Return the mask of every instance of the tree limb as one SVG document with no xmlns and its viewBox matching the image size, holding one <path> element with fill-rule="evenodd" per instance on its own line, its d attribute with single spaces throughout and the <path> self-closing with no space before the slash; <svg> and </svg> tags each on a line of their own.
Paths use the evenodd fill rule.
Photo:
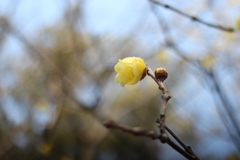
<svg viewBox="0 0 240 160">
<path fill-rule="evenodd" d="M 195 16 L 192 16 L 177 9 L 173 7 L 166 4 L 164 4 L 158 1 L 154 0 L 148 0 L 151 2 L 157 5 L 163 6 L 164 7 L 177 13 L 183 16 L 193 20 L 194 21 L 196 21 L 207 26 L 218 29 L 224 31 L 231 32 L 235 32 L 236 30 L 234 28 L 222 26 L 220 25 L 209 23 Z"/>
<path fill-rule="evenodd" d="M 159 139 L 163 144 L 163 141 L 170 146 L 175 150 L 186 158 L 190 160 L 199 160 L 199 159 L 196 155 L 192 154 L 191 155 L 188 151 L 184 150 L 180 147 L 174 142 L 165 134 L 165 135 L 160 134 L 160 135 L 158 134 L 154 131 L 149 131 L 145 129 L 138 127 L 131 127 L 123 125 L 117 124 L 116 122 L 112 121 L 106 121 L 105 123 L 104 121 L 104 126 L 110 129 L 117 129 L 125 132 L 130 133 L 136 136 L 142 136 L 147 137 L 153 139 Z"/>
</svg>

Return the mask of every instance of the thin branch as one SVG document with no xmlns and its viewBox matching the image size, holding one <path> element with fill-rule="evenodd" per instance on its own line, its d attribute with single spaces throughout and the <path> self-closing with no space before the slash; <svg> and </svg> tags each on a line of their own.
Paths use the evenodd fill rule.
<svg viewBox="0 0 240 160">
<path fill-rule="evenodd" d="M 193 151 L 192 151 L 191 147 L 184 144 L 174 133 L 174 132 L 165 125 L 165 128 L 173 137 L 185 150 L 186 151 L 189 153 L 190 153 L 195 156 L 197 157 Z"/>
<path fill-rule="evenodd" d="M 224 105 L 223 106 L 223 107 L 226 111 L 227 115 L 231 118 L 229 118 L 232 125 L 233 124 L 235 127 L 236 132 L 238 135 L 237 134 L 236 136 L 232 133 L 234 130 L 228 128 L 230 128 L 224 120 L 222 119 L 224 125 L 234 145 L 235 145 L 239 152 L 240 152 L 240 148 L 238 144 L 239 142 L 238 138 L 240 134 L 239 129 L 240 128 L 236 125 L 236 121 L 228 110 L 232 108 L 231 104 L 229 103 L 225 103 L 227 102 L 226 98 L 222 92 L 219 88 L 220 85 L 216 82 L 216 77 L 214 81 L 214 76 L 211 75 L 212 73 L 208 71 L 204 68 L 196 61 L 198 63 L 194 63 L 194 60 L 190 60 L 189 58 L 185 57 L 183 53 L 175 46 L 177 46 L 173 40 L 173 39 L 170 34 L 166 35 L 165 36 L 165 41 L 166 45 L 173 49 L 177 55 L 190 65 L 194 67 L 199 71 L 206 74 L 207 75 L 206 78 L 208 77 L 213 83 L 213 89 L 211 89 L 209 90 L 214 92 L 220 99 Z M 151 7 L 154 14 L 158 21 L 159 26 L 163 33 L 166 34 L 169 32 L 168 29 L 167 25 L 163 25 L 165 24 L 162 17 L 160 20 L 160 16 L 157 13 L 153 7 Z M 221 116 L 219 117 L 223 117 L 225 116 Z"/>
<path fill-rule="evenodd" d="M 155 16 L 158 22 L 158 25 L 164 36 L 165 44 L 168 47 L 173 50 L 176 54 L 178 56 L 190 65 L 194 67 L 199 70 L 199 66 L 196 65 L 198 65 L 197 61 L 189 58 L 185 56 L 183 52 L 177 48 L 177 44 L 174 41 L 174 39 L 170 33 L 169 35 L 170 30 L 169 32 L 169 26 L 168 28 L 167 23 L 163 16 L 160 17 L 157 12 L 155 8 L 151 5 L 150 6 L 151 8 L 153 13 Z M 182 40 L 181 42 L 183 42 Z"/>
<path fill-rule="evenodd" d="M 148 0 L 153 3 L 164 7 L 177 13 L 183 16 L 193 20 L 200 23 L 210 27 L 225 31 L 230 32 L 235 32 L 236 30 L 234 28 L 222 26 L 220 25 L 209 23 L 195 16 L 192 16 L 177 9 L 173 7 L 166 4 L 164 4 L 158 1 L 154 0 Z"/>
<path fill-rule="evenodd" d="M 159 134 L 154 131 L 149 131 L 139 127 L 135 127 L 133 128 L 128 126 L 117 124 L 116 122 L 112 121 L 108 121 L 104 123 L 105 127 L 109 128 L 110 129 L 117 129 L 125 132 L 130 133 L 136 136 L 143 136 L 148 137 L 152 139 L 158 139 L 162 142 L 160 143 L 165 143 L 172 147 L 173 149 L 182 155 L 186 158 L 190 160 L 199 160 L 199 159 L 194 153 L 191 149 L 191 147 L 187 146 L 165 125 L 165 113 L 167 105 L 167 103 L 171 97 L 171 96 L 168 95 L 168 91 L 165 87 L 163 83 L 164 80 L 158 79 L 150 72 L 150 68 L 147 67 L 147 75 L 149 76 L 157 83 L 158 87 L 162 92 L 163 93 L 162 98 L 163 101 L 162 104 L 160 116 L 157 120 L 157 123 L 159 123 L 160 133 L 161 134 Z M 182 148 L 170 139 L 165 129 L 172 135 L 183 148 Z"/>
<path fill-rule="evenodd" d="M 222 113 L 222 112 L 219 107 L 216 107 L 216 109 L 220 117 L 223 117 L 221 118 L 220 119 L 224 125 L 229 136 L 231 140 L 237 149 L 240 154 L 240 148 L 239 143 L 238 136 L 233 133 L 234 131 L 227 122 L 227 117 L 224 117 Z M 219 102 L 215 100 L 217 99 L 215 97 L 214 99 L 215 105 L 218 106 L 223 106 L 220 104 L 222 103 L 218 104 Z M 215 92 L 216 96 L 218 96 L 218 94 L 219 93 Z"/>
<path fill-rule="evenodd" d="M 237 121 L 234 115 L 233 114 L 234 112 L 232 108 L 233 108 L 228 101 L 226 97 L 223 93 L 220 87 L 221 86 L 218 81 L 214 74 L 214 72 L 210 72 L 209 75 L 213 81 L 214 82 L 213 84 L 215 89 L 219 96 L 222 101 L 223 105 L 228 116 L 230 118 L 233 125 L 237 131 L 238 137 L 240 137 L 240 129 L 239 129 Z"/>
<path fill-rule="evenodd" d="M 211 87 L 209 83 L 208 85 L 209 87 L 212 92 L 217 96 L 222 103 L 221 107 L 222 106 L 224 110 L 224 114 L 225 116 L 226 114 L 230 121 L 230 123 L 234 129 L 230 129 L 230 127 L 227 123 L 223 118 L 225 117 L 221 115 L 219 110 L 217 107 L 217 111 L 218 111 L 220 116 L 223 123 L 226 128 L 227 132 L 229 135 L 233 143 L 236 147 L 239 153 L 240 151 L 240 147 L 239 145 L 240 141 L 239 136 L 240 138 L 240 130 L 238 124 L 238 122 L 236 118 L 233 114 L 234 112 L 233 107 L 230 103 L 226 97 L 226 96 L 221 89 L 221 86 L 219 82 L 216 77 L 216 76 L 213 71 L 209 72 L 208 73 L 205 69 L 206 75 L 208 75 L 209 79 L 211 79 L 213 83 L 212 84 L 213 89 L 210 88 Z M 235 136 L 233 132 L 235 132 L 236 135 Z M 217 104 L 216 101 L 215 103 Z"/>
<path fill-rule="evenodd" d="M 168 95 L 168 91 L 165 87 L 163 81 L 159 80 L 150 72 L 150 68 L 147 68 L 147 75 L 148 75 L 157 83 L 158 87 L 162 92 L 163 93 L 162 97 L 162 101 L 163 100 L 161 109 L 160 118 L 158 118 L 156 122 L 159 123 L 160 133 L 160 137 L 163 137 L 161 138 L 160 139 L 163 144 L 164 142 L 168 144 L 176 150 L 179 150 L 177 149 L 180 146 L 176 146 L 175 145 L 168 136 L 166 132 L 165 133 L 165 129 L 169 132 L 178 143 L 184 148 L 186 152 L 194 157 L 194 159 L 199 159 L 192 150 L 190 146 L 186 146 L 174 133 L 174 132 L 169 129 L 165 124 L 165 115 L 167 104 L 171 97 L 171 96 Z M 164 140 L 163 138 L 164 136 Z M 175 148 L 173 147 L 177 147 Z"/>
<path fill-rule="evenodd" d="M 162 104 L 160 116 L 160 131 L 163 135 L 164 133 L 165 118 L 166 106 L 167 108 L 167 103 L 171 97 L 171 96 L 168 95 L 168 91 L 165 87 L 163 83 L 163 81 L 161 81 L 157 80 L 155 76 L 150 72 L 150 68 L 147 68 L 147 75 L 148 75 L 157 83 L 158 87 L 162 92 L 163 93 L 162 98 L 163 101 Z"/>
<path fill-rule="evenodd" d="M 104 121 L 104 126 L 110 129 L 118 129 L 122 131 L 134 134 L 136 136 L 143 136 L 148 137 L 154 139 L 158 139 L 159 135 L 154 131 L 148 131 L 139 127 L 135 127 L 133 128 L 128 126 L 117 124 L 116 122 L 112 121 L 106 121 L 105 123 Z"/>
<path fill-rule="evenodd" d="M 196 156 L 191 154 L 184 150 L 180 147 L 168 137 L 164 137 L 167 135 L 159 135 L 154 131 L 149 131 L 139 127 L 131 127 L 123 125 L 117 124 L 116 122 L 112 121 L 107 121 L 104 123 L 105 127 L 106 127 L 110 129 L 117 129 L 125 132 L 130 133 L 136 136 L 142 136 L 147 137 L 153 139 L 159 139 L 163 144 L 163 141 L 166 141 L 166 145 L 167 144 L 173 148 L 175 150 L 186 158 L 190 160 L 198 160 L 200 159 Z"/>
</svg>

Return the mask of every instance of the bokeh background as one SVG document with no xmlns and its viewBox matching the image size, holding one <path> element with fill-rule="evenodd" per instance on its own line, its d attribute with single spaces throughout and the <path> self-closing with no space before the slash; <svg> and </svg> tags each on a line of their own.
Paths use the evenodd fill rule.
<svg viewBox="0 0 240 160">
<path fill-rule="evenodd" d="M 240 27 L 240 2 L 236 0 L 197 0 L 189 1 L 177 0 L 173 1 L 161 0 L 161 2 L 169 5 L 189 15 L 195 16 L 207 22 L 228 27 L 235 28 L 233 33 L 210 27 L 182 16 L 164 7 L 154 4 L 147 0 L 122 0 L 118 1 L 104 0 L 43 0 L 39 1 L 25 0 L 0 0 L 0 160 L 40 160 L 44 159 L 59 160 L 156 160 L 185 159 L 169 146 L 145 137 L 138 137 L 119 131 L 106 129 L 103 125 L 104 120 L 113 120 L 119 123 L 135 127 L 138 126 L 159 132 L 155 120 L 159 115 L 161 103 L 161 93 L 152 79 L 148 76 L 136 85 L 123 87 L 114 82 L 115 73 L 114 66 L 120 59 L 131 56 L 142 57 L 153 71 L 158 67 L 165 67 L 169 73 L 169 77 L 164 84 L 172 97 L 168 104 L 166 119 L 166 123 L 186 144 L 191 146 L 196 154 L 203 160 L 234 160 L 239 159 L 240 149 L 240 98 L 240 35 L 238 31 Z"/>
</svg>

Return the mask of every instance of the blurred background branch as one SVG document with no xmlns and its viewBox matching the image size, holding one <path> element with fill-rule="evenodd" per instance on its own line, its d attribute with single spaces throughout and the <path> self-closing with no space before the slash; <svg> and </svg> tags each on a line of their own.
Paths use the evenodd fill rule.
<svg viewBox="0 0 240 160">
<path fill-rule="evenodd" d="M 234 28 L 226 27 L 219 25 L 214 24 L 206 22 L 198 18 L 199 17 L 192 16 L 177 9 L 173 7 L 166 4 L 164 4 L 158 1 L 154 0 L 148 0 L 151 2 L 158 5 L 162 6 L 175 12 L 185 17 L 189 18 L 194 21 L 196 21 L 205 25 L 211 27 L 221 30 L 229 32 L 233 32 L 235 31 Z"/>
</svg>

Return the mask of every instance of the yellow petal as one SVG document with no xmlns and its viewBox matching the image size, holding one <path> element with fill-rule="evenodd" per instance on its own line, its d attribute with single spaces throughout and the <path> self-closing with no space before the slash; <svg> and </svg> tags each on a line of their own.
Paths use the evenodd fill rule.
<svg viewBox="0 0 240 160">
<path fill-rule="evenodd" d="M 136 84 L 142 77 L 144 71 L 146 67 L 146 65 L 143 59 L 136 57 L 127 57 L 122 60 L 118 60 L 120 61 L 114 66 L 115 71 L 118 73 L 115 78 L 115 80 L 116 82 L 121 84 L 121 86 L 130 85 Z"/>
<path fill-rule="evenodd" d="M 118 83 L 125 83 L 125 84 L 129 82 L 129 81 L 133 79 L 133 78 L 134 77 L 125 75 L 119 74 L 117 74 L 115 78 L 115 81 Z"/>
<path fill-rule="evenodd" d="M 119 61 L 114 67 L 115 71 L 119 73 L 120 72 L 124 70 L 124 64 L 123 66 L 120 62 L 120 59 Z"/>
<path fill-rule="evenodd" d="M 139 83 L 139 78 L 138 77 L 134 77 L 134 78 L 130 80 L 127 84 L 128 85 L 133 85 L 137 83 L 138 81 Z"/>
<path fill-rule="evenodd" d="M 134 76 L 140 77 L 138 78 L 140 79 L 141 78 L 144 70 L 145 70 L 146 66 L 147 65 L 143 62 L 144 63 L 136 62 L 133 67 L 133 72 Z"/>
<path fill-rule="evenodd" d="M 134 63 L 136 57 L 126 57 L 128 58 L 124 58 L 123 60 L 120 61 L 124 63 L 129 63 L 130 64 Z"/>
</svg>

